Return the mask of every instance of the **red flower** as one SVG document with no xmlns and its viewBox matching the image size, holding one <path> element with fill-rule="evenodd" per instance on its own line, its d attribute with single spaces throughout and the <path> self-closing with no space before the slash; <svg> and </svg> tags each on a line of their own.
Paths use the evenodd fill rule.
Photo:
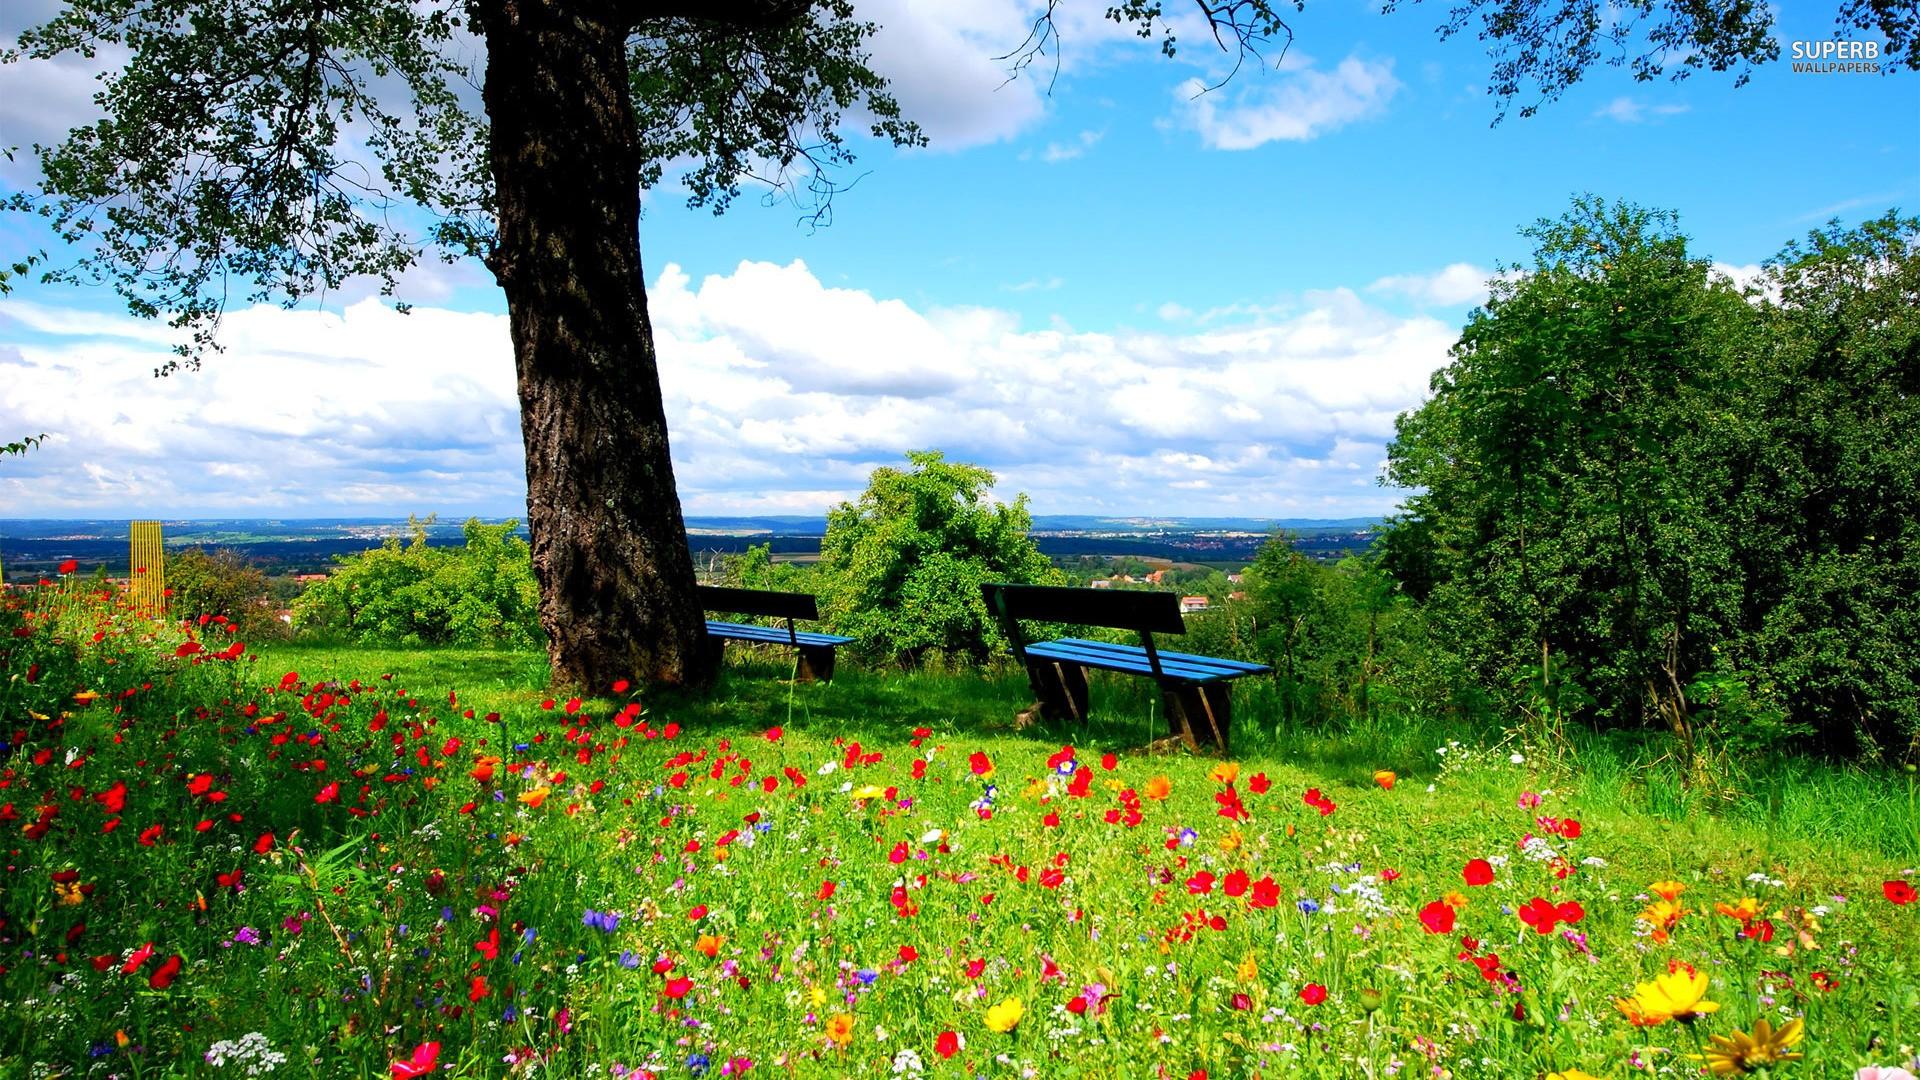
<svg viewBox="0 0 1920 1080">
<path fill-rule="evenodd" d="M 69 558 L 61 562 L 58 567 L 58 572 L 63 575 L 72 573 L 76 571 L 78 565 L 77 560 Z"/>
<path fill-rule="evenodd" d="M 339 791 L 339 784 L 335 782 L 329 782 L 316 794 L 314 801 L 319 804 L 330 803 L 336 801 Z"/>
<path fill-rule="evenodd" d="M 1583 831 L 1581 823 L 1577 820 L 1569 818 L 1561 821 L 1560 826 L 1560 835 L 1569 839 L 1579 838 Z"/>
<path fill-rule="evenodd" d="M 121 974 L 131 974 L 146 962 L 156 952 L 153 942 L 149 942 L 133 951 L 121 969 Z"/>
<path fill-rule="evenodd" d="M 1103 770 L 1111 771 L 1117 768 L 1118 762 L 1117 756 L 1113 753 L 1110 752 L 1103 754 L 1100 764 Z"/>
<path fill-rule="evenodd" d="M 500 942 L 499 928 L 495 927 L 489 930 L 488 939 L 475 943 L 474 949 L 482 954 L 485 959 L 490 961 L 497 959 Z"/>
<path fill-rule="evenodd" d="M 944 1030 L 937 1036 L 934 1046 L 935 1052 L 943 1059 L 949 1059 L 961 1049 L 959 1037 L 954 1030 Z"/>
<path fill-rule="evenodd" d="M 823 881 L 816 895 L 817 899 L 823 901 L 831 899 L 837 889 L 837 883 L 830 880 Z"/>
<path fill-rule="evenodd" d="M 110 813 L 116 814 L 123 811 L 128 788 L 123 781 L 116 781 L 110 788 L 96 795 L 95 799 Z"/>
<path fill-rule="evenodd" d="M 611 687 L 612 692 L 616 694 L 624 693 L 629 689 L 630 685 L 629 681 L 625 679 L 615 680 Z"/>
<path fill-rule="evenodd" d="M 1239 897 L 1247 891 L 1251 883 L 1249 875 L 1242 869 L 1235 869 L 1228 874 L 1224 880 L 1223 888 L 1226 894 L 1231 897 Z"/>
<path fill-rule="evenodd" d="M 1215 876 L 1211 873 L 1203 870 L 1186 880 L 1186 888 L 1191 895 L 1206 895 L 1213 890 Z"/>
<path fill-rule="evenodd" d="M 270 831 L 262 834 L 256 841 L 252 849 L 254 853 L 264 855 L 272 850 L 275 840 L 274 834 Z"/>
<path fill-rule="evenodd" d="M 394 1062 L 391 1067 L 393 1080 L 408 1080 L 436 1071 L 438 1067 L 437 1060 L 440 1044 L 436 1042 L 426 1042 L 416 1047 L 408 1059 Z"/>
<path fill-rule="evenodd" d="M 1324 1002 L 1327 997 L 1327 991 L 1325 987 L 1316 983 L 1308 983 L 1299 992 L 1299 996 L 1302 1002 L 1310 1006 L 1316 1006 Z"/>
<path fill-rule="evenodd" d="M 476 975 L 471 979 L 469 994 L 469 1001 L 476 1003 L 492 994 L 485 976 Z"/>
<path fill-rule="evenodd" d="M 138 836 L 139 843 L 145 846 L 153 846 L 164 830 L 161 824 L 155 824 L 149 826 L 141 831 Z"/>
<path fill-rule="evenodd" d="M 1251 908 L 1271 908 L 1277 906 L 1279 899 L 1279 890 L 1277 884 L 1269 874 L 1254 882 L 1252 886 L 1252 895 L 1249 901 Z"/>
<path fill-rule="evenodd" d="M 693 984 L 691 979 L 682 977 L 668 980 L 663 989 L 665 996 L 671 999 L 682 999 L 691 991 Z"/>
<path fill-rule="evenodd" d="M 1483 886 L 1491 883 L 1494 878 L 1492 866 L 1485 859 L 1475 858 L 1468 861 L 1463 870 L 1463 878 L 1469 886 Z"/>
<path fill-rule="evenodd" d="M 1425 906 L 1419 913 L 1419 918 L 1430 934 L 1447 934 L 1453 931 L 1456 921 L 1456 913 L 1452 907 L 1440 901 L 1434 901 Z"/>
<path fill-rule="evenodd" d="M 1584 909 L 1576 902 L 1567 902 L 1556 906 L 1543 898 L 1535 897 L 1518 911 L 1518 917 L 1542 935 L 1551 934 L 1557 921 L 1577 922 L 1584 917 Z"/>
<path fill-rule="evenodd" d="M 1271 782 L 1265 773 L 1261 771 L 1249 779 L 1249 790 L 1256 795 L 1266 794 L 1271 788 Z"/>
<path fill-rule="evenodd" d="M 976 751 L 969 756 L 969 766 L 973 774 L 984 776 L 991 772 L 993 767 L 989 758 L 984 752 Z"/>
<path fill-rule="evenodd" d="M 1916 898 L 1916 892 L 1914 888 L 1909 882 L 1897 879 L 1885 881 L 1883 885 L 1883 893 L 1888 900 L 1894 904 L 1903 906 L 1913 902 Z"/>
<path fill-rule="evenodd" d="M 149 987 L 158 990 L 167 988 L 177 977 L 182 965 L 182 958 L 176 954 L 170 956 L 149 978 Z"/>
<path fill-rule="evenodd" d="M 201 652 L 205 649 L 200 643 L 193 641 L 189 641 L 180 645 L 176 650 L 175 654 L 177 658 L 184 658 Z"/>
</svg>

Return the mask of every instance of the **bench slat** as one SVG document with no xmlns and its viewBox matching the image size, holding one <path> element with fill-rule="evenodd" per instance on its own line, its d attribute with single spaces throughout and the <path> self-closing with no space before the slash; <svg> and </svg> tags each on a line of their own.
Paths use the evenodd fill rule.
<svg viewBox="0 0 1920 1080">
<path fill-rule="evenodd" d="M 706 624 L 707 632 L 715 637 L 783 644 L 789 644 L 787 630 L 780 628 L 708 620 Z M 800 645 L 813 646 L 836 646 L 854 641 L 853 637 L 808 631 L 797 631 L 794 637 Z"/>
<path fill-rule="evenodd" d="M 1157 651 L 1163 663 L 1170 661 L 1202 664 L 1230 669 L 1245 675 L 1268 673 L 1274 669 L 1267 665 L 1222 658 L 1162 650 Z M 1116 650 L 1131 653 L 1142 651 L 1138 647 L 1090 640 L 1089 639 L 1055 639 L 1060 643 L 1091 650 Z"/>
<path fill-rule="evenodd" d="M 1081 664 L 1086 666 L 1143 675 L 1152 675 L 1152 668 L 1144 649 L 1136 646 L 1119 646 L 1081 642 L 1076 638 L 1031 644 L 1026 651 L 1030 656 Z M 1183 682 L 1209 682 L 1233 679 L 1267 670 L 1257 665 L 1217 661 L 1211 658 L 1179 654 L 1181 658 L 1175 659 L 1175 654 L 1160 653 L 1161 671 L 1168 678 Z"/>
<path fill-rule="evenodd" d="M 813 621 L 819 619 L 815 595 L 808 594 L 747 589 L 731 587 L 698 585 L 695 589 L 703 610 L 785 618 Z"/>
<path fill-rule="evenodd" d="M 989 610 L 1002 618 L 1114 627 L 1154 633 L 1183 634 L 1185 629 L 1177 598 L 1172 593 L 1100 590 L 1067 587 L 985 583 L 980 586 Z"/>
</svg>

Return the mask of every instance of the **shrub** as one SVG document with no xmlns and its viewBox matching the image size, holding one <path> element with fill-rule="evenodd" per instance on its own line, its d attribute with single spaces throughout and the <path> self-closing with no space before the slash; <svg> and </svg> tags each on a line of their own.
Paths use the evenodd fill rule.
<svg viewBox="0 0 1920 1080">
<path fill-rule="evenodd" d="M 527 543 L 513 535 L 517 520 L 490 526 L 475 518 L 465 522 L 463 548 L 434 548 L 426 543 L 424 522 L 413 522 L 413 536 L 405 546 L 392 536 L 378 549 L 338 558 L 340 568 L 329 578 L 310 587 L 293 604 L 294 627 L 301 632 L 372 645 L 455 645 L 525 648 L 539 647 L 544 641 L 537 619 L 538 594 Z"/>
</svg>

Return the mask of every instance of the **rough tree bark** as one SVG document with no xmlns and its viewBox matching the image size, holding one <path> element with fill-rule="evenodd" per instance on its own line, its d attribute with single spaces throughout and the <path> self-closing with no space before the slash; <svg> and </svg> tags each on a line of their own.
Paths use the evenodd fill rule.
<svg viewBox="0 0 1920 1080">
<path fill-rule="evenodd" d="M 633 115 L 626 43 L 634 21 L 631 5 L 557 0 L 477 0 L 469 7 L 488 43 L 483 97 L 491 124 L 491 159 L 499 215 L 497 247 L 489 265 L 507 297 L 522 413 L 532 554 L 555 684 L 599 690 L 624 677 L 657 684 L 701 683 L 711 675 L 692 562 L 673 475 L 656 356 L 647 311 L 638 238 L 640 153 Z"/>
</svg>

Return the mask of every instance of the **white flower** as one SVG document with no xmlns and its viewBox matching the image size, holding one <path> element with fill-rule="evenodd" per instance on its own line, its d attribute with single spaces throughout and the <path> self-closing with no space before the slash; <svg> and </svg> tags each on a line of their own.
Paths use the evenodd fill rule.
<svg viewBox="0 0 1920 1080">
<path fill-rule="evenodd" d="M 833 772 L 839 767 L 837 762 L 830 760 L 821 766 L 817 771 L 816 775 L 821 776 L 826 776 Z"/>
<path fill-rule="evenodd" d="M 1512 764 L 1521 765 L 1525 763 L 1525 756 L 1517 752 L 1510 755 L 1509 760 Z"/>
</svg>

